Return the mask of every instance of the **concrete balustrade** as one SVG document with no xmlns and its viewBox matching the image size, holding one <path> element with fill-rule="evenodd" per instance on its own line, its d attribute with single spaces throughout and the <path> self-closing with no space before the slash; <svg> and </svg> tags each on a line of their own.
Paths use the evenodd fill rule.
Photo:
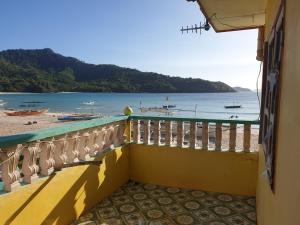
<svg viewBox="0 0 300 225">
<path fill-rule="evenodd" d="M 192 149 L 215 151 L 248 152 L 250 152 L 251 144 L 251 133 L 252 125 L 258 126 L 258 121 L 228 120 L 214 120 L 189 118 L 150 116 L 131 116 L 130 118 L 132 126 L 133 138 L 132 143 L 148 145 L 161 145 L 184 148 L 188 147 Z M 241 141 L 243 145 L 237 146 L 238 130 L 242 135 Z M 172 138 L 177 141 L 174 143 Z M 142 125 L 144 129 L 140 129 Z"/>
<path fill-rule="evenodd" d="M 0 152 L 1 166 L 1 178 L 4 185 L 4 190 L 9 192 L 19 187 L 21 183 L 28 184 L 32 183 L 41 176 L 49 176 L 56 170 L 60 170 L 73 164 L 88 161 L 92 161 L 94 157 L 95 157 L 105 150 L 110 150 L 124 144 L 126 142 L 125 135 L 126 120 L 116 120 L 110 119 L 106 125 L 107 120 L 99 121 L 99 126 L 91 127 L 87 127 L 83 124 L 84 129 L 80 129 L 76 131 L 67 132 L 69 129 L 60 128 L 51 128 L 42 130 L 36 133 L 44 132 L 45 138 L 35 140 L 27 142 L 10 147 L 2 147 Z M 7 137 L 0 137 L 3 139 L 8 139 Z M 46 137 L 49 135 L 54 135 L 51 137 Z M 61 133 L 61 129 L 65 130 Z M 11 135 L 9 139 L 13 139 Z M 19 135 L 16 139 L 19 139 Z"/>
<path fill-rule="evenodd" d="M 21 183 L 32 183 L 41 176 L 49 176 L 56 170 L 61 170 L 70 165 L 93 160 L 97 156 L 105 151 L 110 150 L 129 142 L 146 145 L 177 147 L 184 149 L 188 148 L 196 150 L 219 151 L 244 152 L 251 152 L 251 133 L 252 125 L 258 125 L 258 121 L 211 120 L 190 118 L 158 117 L 130 116 L 129 118 L 124 116 L 117 117 L 67 125 L 61 127 L 45 129 L 32 133 L 6 137 L 0 137 L 1 178 L 4 184 L 4 190 L 9 192 L 20 186 Z M 244 132 L 242 133 L 242 149 L 237 149 L 237 130 Z M 228 133 L 227 139 L 224 139 L 224 132 Z"/>
</svg>

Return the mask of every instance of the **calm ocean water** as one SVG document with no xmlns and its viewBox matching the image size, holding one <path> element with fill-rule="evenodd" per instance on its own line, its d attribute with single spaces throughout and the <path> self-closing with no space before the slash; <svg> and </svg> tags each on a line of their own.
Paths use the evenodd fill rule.
<svg viewBox="0 0 300 225">
<path fill-rule="evenodd" d="M 237 93 L 173 93 L 169 94 L 163 93 L 159 94 L 139 93 L 55 93 L 29 94 L 19 93 L 11 94 L 1 93 L 0 97 L 6 104 L 0 107 L 0 109 L 10 108 L 19 109 L 25 109 L 28 105 L 33 108 L 49 108 L 50 112 L 101 113 L 105 115 L 116 115 L 121 114 L 125 106 L 130 105 L 136 114 L 153 115 L 166 115 L 163 113 L 141 113 L 139 109 L 141 103 L 143 107 L 160 107 L 163 105 L 176 105 L 176 110 L 169 116 L 184 116 L 215 119 L 227 119 L 233 115 L 237 115 L 238 119 L 253 120 L 257 119 L 259 114 L 259 107 L 257 97 L 255 92 L 239 92 Z M 241 109 L 225 109 L 223 105 L 231 105 L 233 104 L 243 105 Z M 95 100 L 95 104 L 91 106 L 82 103 Z M 41 103 L 25 103 L 23 102 L 43 102 Z M 197 112 L 195 114 L 195 108 L 197 108 Z M 167 96 L 169 100 L 167 101 Z"/>
</svg>

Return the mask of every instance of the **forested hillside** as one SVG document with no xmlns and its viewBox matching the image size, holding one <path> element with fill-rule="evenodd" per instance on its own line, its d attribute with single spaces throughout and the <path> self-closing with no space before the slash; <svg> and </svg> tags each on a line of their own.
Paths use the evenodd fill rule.
<svg viewBox="0 0 300 225">
<path fill-rule="evenodd" d="M 75 58 L 63 56 L 54 52 L 50 49 L 26 50 L 19 49 L 17 50 L 8 50 L 0 52 L 0 92 L 53 92 L 70 91 L 93 92 L 138 92 L 167 93 L 171 92 L 186 93 L 217 92 L 234 92 L 235 90 L 229 86 L 221 82 L 211 82 L 206 80 L 166 76 L 166 75 L 148 72 L 143 72 L 133 69 L 125 68 L 112 65 L 97 65 L 85 63 Z"/>
</svg>

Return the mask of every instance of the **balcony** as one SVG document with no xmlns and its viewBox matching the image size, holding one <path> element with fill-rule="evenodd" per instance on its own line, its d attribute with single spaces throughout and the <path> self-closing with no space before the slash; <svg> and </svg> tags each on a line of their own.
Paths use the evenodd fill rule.
<svg viewBox="0 0 300 225">
<path fill-rule="evenodd" d="M 1 174 L 3 190 L 0 196 L 0 207 L 3 214 L 0 218 L 0 224 L 168 224 L 255 224 L 255 201 L 258 157 L 256 136 L 258 121 L 209 120 L 196 118 L 125 116 L 117 116 L 40 130 L 35 132 L 0 138 Z"/>
</svg>

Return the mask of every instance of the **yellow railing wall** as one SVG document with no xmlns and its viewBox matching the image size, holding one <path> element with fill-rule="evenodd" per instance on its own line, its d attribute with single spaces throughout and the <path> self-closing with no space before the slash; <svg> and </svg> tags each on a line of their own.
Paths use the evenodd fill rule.
<svg viewBox="0 0 300 225">
<path fill-rule="evenodd" d="M 103 160 L 102 166 L 81 166 L 65 169 L 47 178 L 40 179 L 36 183 L 22 187 L 15 191 L 4 195 L 0 195 L 0 224 L 7 225 L 13 224 L 18 225 L 58 224 L 69 224 L 83 212 L 87 210 L 106 197 L 110 195 L 123 184 L 127 182 L 129 178 L 129 145 L 115 150 L 96 160 Z"/>
<path fill-rule="evenodd" d="M 299 145 L 300 125 L 300 105 L 299 101 L 300 91 L 300 44 L 299 40 L 300 34 L 300 0 L 285 0 L 285 37 L 280 86 L 280 105 L 278 123 L 278 127 L 276 151 L 275 166 L 274 193 L 270 188 L 264 172 L 265 170 L 264 155 L 261 148 L 259 156 L 259 175 L 257 193 L 257 205 L 258 225 L 296 225 L 300 224 L 300 215 L 299 211 L 300 207 L 300 149 Z M 266 36 L 267 38 L 276 17 L 281 0 L 269 0 L 266 12 L 267 13 L 266 28 Z"/>
<path fill-rule="evenodd" d="M 162 147 L 132 144 L 130 145 L 130 175 L 131 179 L 140 182 L 194 189 L 243 195 L 256 195 L 257 167 L 258 160 L 257 153 L 245 153 L 225 152 L 205 151 L 189 149 L 184 149 L 176 147 Z"/>
</svg>

